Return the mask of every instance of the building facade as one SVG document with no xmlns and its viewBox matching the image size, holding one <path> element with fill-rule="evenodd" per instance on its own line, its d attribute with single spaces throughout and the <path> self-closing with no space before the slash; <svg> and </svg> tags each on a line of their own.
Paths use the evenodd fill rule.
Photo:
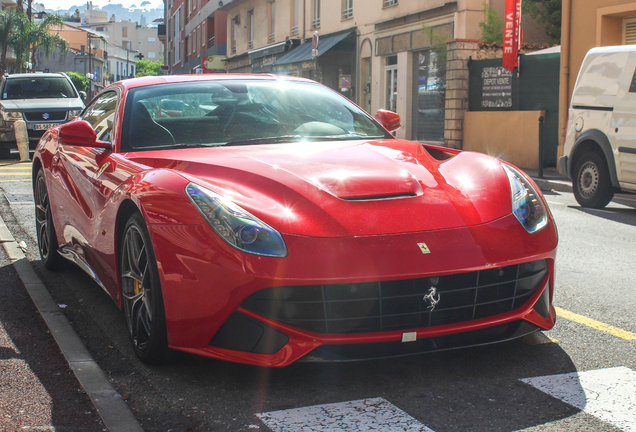
<svg viewBox="0 0 636 432">
<path fill-rule="evenodd" d="M 567 125 L 567 111 L 579 70 L 587 51 L 593 47 L 632 44 L 636 44 L 636 2 L 627 0 L 562 0 L 562 28 L 560 94 L 559 100 L 561 117 L 559 123 L 559 156 L 563 156 L 563 148 Z"/>
<path fill-rule="evenodd" d="M 166 8 L 166 38 L 166 53 L 165 58 L 171 74 L 188 74 L 203 70 L 204 56 L 206 60 L 205 66 L 210 65 L 209 71 L 225 69 L 221 60 L 226 55 L 227 13 L 219 8 L 224 2 L 213 0 L 165 0 Z"/>
</svg>

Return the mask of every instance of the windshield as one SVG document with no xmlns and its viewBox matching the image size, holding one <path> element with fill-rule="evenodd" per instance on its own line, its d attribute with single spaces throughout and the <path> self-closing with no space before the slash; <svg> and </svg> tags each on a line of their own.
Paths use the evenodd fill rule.
<svg viewBox="0 0 636 432">
<path fill-rule="evenodd" d="M 52 98 L 76 98 L 78 97 L 74 89 L 68 80 L 63 77 L 39 77 L 35 76 L 32 78 L 11 78 L 7 79 L 2 94 L 2 99 L 29 99 Z"/>
<path fill-rule="evenodd" d="M 172 148 L 232 145 L 255 145 L 285 142 L 393 138 L 387 132 L 371 119 L 369 115 L 342 96 L 317 83 L 276 80 L 220 80 L 164 84 L 131 89 L 127 96 L 122 135 L 122 151 L 130 151 Z"/>
</svg>

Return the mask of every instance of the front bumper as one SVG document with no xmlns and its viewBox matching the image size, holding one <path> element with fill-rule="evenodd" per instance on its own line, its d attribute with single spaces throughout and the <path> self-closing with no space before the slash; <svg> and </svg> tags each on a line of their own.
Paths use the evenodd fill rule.
<svg viewBox="0 0 636 432">
<path fill-rule="evenodd" d="M 535 234 L 527 234 L 514 217 L 510 215 L 493 222 L 477 226 L 436 231 L 371 237 L 319 238 L 284 235 L 290 255 L 283 259 L 260 257 L 241 253 L 227 246 L 205 225 L 187 226 L 151 225 L 151 233 L 159 267 L 167 319 L 169 344 L 172 348 L 209 357 L 256 365 L 282 367 L 298 360 L 335 360 L 384 357 L 487 343 L 510 339 L 538 329 L 550 329 L 555 323 L 555 312 L 551 305 L 557 237 L 556 229 L 552 220 L 547 228 Z M 242 307 L 244 301 L 254 293 L 273 287 L 358 283 L 442 276 L 509 266 L 544 259 L 548 261 L 548 271 L 541 285 L 523 305 L 505 313 L 445 325 L 364 333 L 316 333 L 288 325 Z M 220 332 L 226 323 L 238 322 L 238 332 Z M 417 244 L 427 243 L 431 253 L 423 254 Z M 227 343 L 233 339 L 238 340 L 237 344 Z M 223 336 L 226 342 L 218 343 Z"/>
</svg>

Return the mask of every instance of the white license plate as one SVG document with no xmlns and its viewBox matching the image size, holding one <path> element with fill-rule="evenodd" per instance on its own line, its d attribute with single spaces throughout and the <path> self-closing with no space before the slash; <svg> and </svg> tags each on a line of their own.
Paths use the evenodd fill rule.
<svg viewBox="0 0 636 432">
<path fill-rule="evenodd" d="M 33 130 L 47 130 L 53 127 L 59 126 L 62 123 L 49 123 L 45 124 L 34 124 L 33 126 Z"/>
</svg>

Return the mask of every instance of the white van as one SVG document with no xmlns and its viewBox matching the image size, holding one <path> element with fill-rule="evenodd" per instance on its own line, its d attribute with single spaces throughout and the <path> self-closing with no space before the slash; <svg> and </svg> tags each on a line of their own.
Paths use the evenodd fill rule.
<svg viewBox="0 0 636 432">
<path fill-rule="evenodd" d="M 575 198 L 582 207 L 603 208 L 610 202 L 616 191 L 636 192 L 636 45 L 616 46 L 593 48 L 587 54 L 583 62 L 575 85 L 569 110 L 567 132 L 564 149 L 564 156 L 559 159 L 560 170 L 572 179 Z"/>
</svg>

